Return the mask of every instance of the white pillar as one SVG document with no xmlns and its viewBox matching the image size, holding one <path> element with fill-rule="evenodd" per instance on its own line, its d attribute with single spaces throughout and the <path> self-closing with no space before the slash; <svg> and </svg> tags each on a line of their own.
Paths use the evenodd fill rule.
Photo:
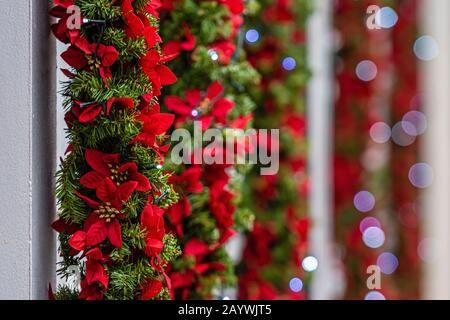
<svg viewBox="0 0 450 320">
<path fill-rule="evenodd" d="M 312 226 L 310 237 L 310 252 L 319 260 L 319 268 L 314 272 L 310 295 L 310 299 L 332 299 L 337 297 L 341 289 L 340 273 L 335 263 L 333 248 L 332 188 L 333 184 L 332 171 L 332 138 L 334 90 L 333 61 L 333 29 L 332 24 L 333 2 L 328 0 L 318 0 L 314 2 L 315 8 L 313 16 L 309 20 L 308 31 L 308 59 L 313 76 L 310 82 L 308 90 L 308 122 L 310 143 L 309 162 L 309 169 L 311 181 L 311 189 L 309 201 Z"/>
<path fill-rule="evenodd" d="M 48 6 L 47 1 L 16 0 L 17 1 L 3 1 L 0 13 L 0 60 L 1 66 L 0 79 L 0 109 L 2 113 L 0 120 L 0 175 L 1 179 L 0 192 L 1 217 L 0 230 L 0 299 L 46 299 L 48 282 L 53 279 L 55 273 L 54 254 L 54 236 L 49 226 L 54 216 L 53 176 L 54 172 L 54 112 L 55 108 L 54 65 L 54 44 L 49 31 Z"/>
<path fill-rule="evenodd" d="M 425 224 L 424 237 L 432 239 L 428 243 L 433 245 L 429 248 L 435 257 L 432 262 L 424 263 L 425 273 L 423 285 L 425 299 L 450 299 L 450 181 L 450 92 L 449 88 L 450 80 L 450 1 L 434 0 L 423 0 L 422 4 L 423 24 L 423 33 L 431 36 L 438 42 L 440 53 L 437 59 L 422 64 L 422 70 L 424 74 L 422 81 L 423 88 L 426 95 L 425 110 L 429 122 L 427 132 L 424 139 L 422 148 L 424 160 L 434 168 L 434 183 L 425 193 L 425 201 L 423 209 L 423 216 Z"/>
</svg>

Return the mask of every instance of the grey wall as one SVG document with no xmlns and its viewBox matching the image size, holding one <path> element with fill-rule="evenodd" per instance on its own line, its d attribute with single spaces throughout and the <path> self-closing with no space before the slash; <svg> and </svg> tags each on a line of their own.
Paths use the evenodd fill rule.
<svg viewBox="0 0 450 320">
<path fill-rule="evenodd" d="M 54 236 L 49 226 L 54 216 L 53 178 L 55 158 L 54 154 L 55 138 L 55 68 L 54 43 L 49 33 L 48 2 L 44 0 L 1 1 L 0 22 L 0 93 L 0 218 L 0 299 L 46 299 L 48 282 L 53 279 L 55 272 L 54 255 Z"/>
</svg>

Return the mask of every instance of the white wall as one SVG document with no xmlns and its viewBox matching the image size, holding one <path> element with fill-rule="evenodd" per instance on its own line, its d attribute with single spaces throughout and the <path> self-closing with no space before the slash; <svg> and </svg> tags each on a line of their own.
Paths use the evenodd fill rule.
<svg viewBox="0 0 450 320">
<path fill-rule="evenodd" d="M 54 69 L 54 44 L 49 31 L 48 8 L 47 1 L 21 0 L 2 1 L 0 13 L 0 71 L 0 180 L 0 211 L 1 215 L 0 232 L 0 299 L 28 299 L 46 298 L 48 281 L 53 280 L 55 274 L 54 251 L 48 248 L 54 247 L 54 235 L 49 227 L 54 215 L 54 202 L 53 189 L 55 132 L 54 117 L 55 104 Z"/>
<path fill-rule="evenodd" d="M 423 211 L 425 224 L 424 237 L 433 239 L 429 243 L 433 245 L 428 248 L 429 254 L 436 256 L 432 260 L 424 264 L 425 274 L 423 282 L 424 298 L 429 299 L 450 299 L 450 195 L 450 128 L 449 124 L 450 118 L 450 39 L 449 35 L 450 27 L 450 1 L 434 0 L 423 0 L 421 11 L 423 18 L 423 34 L 431 35 L 439 45 L 440 53 L 437 59 L 421 64 L 424 75 L 422 82 L 426 95 L 425 110 L 428 120 L 428 128 L 423 143 L 423 148 L 424 161 L 430 164 L 434 170 L 434 181 L 431 187 L 426 191 Z"/>
</svg>

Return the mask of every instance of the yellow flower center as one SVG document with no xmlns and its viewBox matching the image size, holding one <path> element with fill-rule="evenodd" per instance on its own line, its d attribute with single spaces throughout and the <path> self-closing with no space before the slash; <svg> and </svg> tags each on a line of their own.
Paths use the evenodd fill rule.
<svg viewBox="0 0 450 320">
<path fill-rule="evenodd" d="M 103 219 L 107 222 L 111 222 L 111 220 L 116 218 L 120 213 L 120 211 L 113 207 L 110 202 L 107 202 L 100 205 L 99 205 L 98 209 L 94 211 L 95 213 L 99 215 L 99 218 Z"/>
</svg>

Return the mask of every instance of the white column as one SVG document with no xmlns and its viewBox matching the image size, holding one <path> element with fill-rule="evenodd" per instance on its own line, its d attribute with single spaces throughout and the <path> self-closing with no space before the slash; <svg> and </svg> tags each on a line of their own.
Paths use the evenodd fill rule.
<svg viewBox="0 0 450 320">
<path fill-rule="evenodd" d="M 54 254 L 54 236 L 49 226 L 54 216 L 53 176 L 54 172 L 54 112 L 55 108 L 54 65 L 54 45 L 49 32 L 48 5 L 47 1 L 16 0 L 17 1 L 3 1 L 0 13 L 0 60 L 1 66 L 0 79 L 0 109 L 2 113 L 0 120 L 0 175 L 1 179 L 0 192 L 1 219 L 0 228 L 0 299 L 46 299 L 48 282 L 53 279 L 55 273 Z"/>
<path fill-rule="evenodd" d="M 422 70 L 424 74 L 422 81 L 423 88 L 426 95 L 425 110 L 428 120 L 428 129 L 424 139 L 422 148 L 424 160 L 434 168 L 434 181 L 432 186 L 426 191 L 423 212 L 423 216 L 425 224 L 424 237 L 432 239 L 427 243 L 433 245 L 428 248 L 430 255 L 435 255 L 435 259 L 424 264 L 425 273 L 423 285 L 425 299 L 450 299 L 450 154 L 450 69 L 450 1 L 434 0 L 423 0 L 422 4 L 423 24 L 423 33 L 432 36 L 439 45 L 440 53 L 437 59 L 422 64 Z"/>
<path fill-rule="evenodd" d="M 319 268 L 314 272 L 310 295 L 310 299 L 333 299 L 338 297 L 341 287 L 339 268 L 335 264 L 333 248 L 332 188 L 333 184 L 332 171 L 332 138 L 334 90 L 333 61 L 333 30 L 332 23 L 333 1 L 325 0 L 316 0 L 315 5 L 315 11 L 309 22 L 308 29 L 308 59 L 313 75 L 308 88 L 308 120 L 310 144 L 309 160 L 309 169 L 311 181 L 310 204 L 310 213 L 312 221 L 312 227 L 310 235 L 310 252 L 319 260 Z"/>
</svg>

